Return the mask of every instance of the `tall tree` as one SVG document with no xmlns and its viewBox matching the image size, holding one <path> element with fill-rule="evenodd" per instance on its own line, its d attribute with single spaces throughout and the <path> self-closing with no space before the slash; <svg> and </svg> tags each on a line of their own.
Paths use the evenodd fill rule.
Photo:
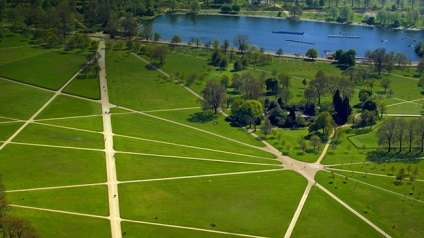
<svg viewBox="0 0 424 238">
<path fill-rule="evenodd" d="M 403 141 L 405 136 L 406 130 L 406 122 L 404 118 L 399 118 L 396 120 L 395 135 L 396 141 L 398 142 L 399 146 L 399 154 L 402 150 L 402 146 L 404 141 Z"/>
<path fill-rule="evenodd" d="M 225 104 L 226 100 L 226 88 L 220 83 L 216 80 L 211 80 L 206 83 L 206 87 L 202 90 L 202 94 L 204 99 L 202 102 L 202 106 L 204 110 L 213 109 L 216 115 L 218 111 L 218 108 L 224 104 Z"/>
<path fill-rule="evenodd" d="M 367 56 L 373 61 L 377 71 L 379 76 L 382 70 L 384 65 L 384 61 L 386 53 L 386 49 L 384 48 L 379 48 L 371 52 L 366 52 L 370 55 Z"/>
<path fill-rule="evenodd" d="M 138 24 L 136 20 L 133 16 L 132 14 L 128 13 L 121 21 L 120 23 L 124 32 L 124 36 L 128 37 L 128 40 L 132 38 L 131 37 L 138 35 L 138 30 L 139 32 L 138 25 Z"/>
<path fill-rule="evenodd" d="M 391 81 L 388 77 L 383 77 L 380 82 L 380 85 L 383 89 L 384 87 L 384 93 L 386 93 L 387 88 L 390 87 Z"/>
<path fill-rule="evenodd" d="M 305 55 L 313 60 L 313 59 L 318 57 L 318 53 L 316 49 L 312 48 L 309 48 L 306 53 Z"/>
<path fill-rule="evenodd" d="M 246 50 L 247 50 L 248 46 L 248 36 L 243 34 L 237 34 L 234 39 L 234 46 L 238 48 L 242 53 L 243 55 Z"/>
<path fill-rule="evenodd" d="M 318 71 L 315 77 L 315 79 L 311 80 L 309 84 L 311 88 L 313 88 L 318 98 L 318 104 L 322 103 L 321 102 L 321 97 L 324 96 L 327 90 L 327 78 L 324 73 L 322 70 Z"/>
<path fill-rule="evenodd" d="M 270 132 L 271 134 L 272 129 L 272 125 L 269 119 L 265 117 L 263 125 L 260 128 L 260 129 L 264 135 L 265 137 L 265 139 Z"/>
<path fill-rule="evenodd" d="M 380 145 L 387 144 L 387 148 L 388 148 L 387 152 L 390 152 L 392 147 L 392 145 L 395 140 L 396 123 L 396 119 L 394 118 L 389 120 L 384 123 L 379 127 L 378 127 L 376 135 L 378 140 L 377 139 L 378 145 Z"/>
</svg>

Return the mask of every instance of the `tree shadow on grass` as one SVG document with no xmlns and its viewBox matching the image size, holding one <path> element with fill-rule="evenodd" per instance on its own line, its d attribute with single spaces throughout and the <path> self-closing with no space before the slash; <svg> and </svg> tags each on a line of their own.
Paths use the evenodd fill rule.
<svg viewBox="0 0 424 238">
<path fill-rule="evenodd" d="M 205 111 L 203 112 L 199 112 L 192 114 L 190 114 L 188 119 L 186 120 L 193 123 L 200 123 L 202 124 L 210 122 L 215 120 L 219 117 L 218 116 L 217 114 L 212 114 L 214 113 L 209 111 Z M 214 122 L 217 123 L 219 122 Z"/>
</svg>

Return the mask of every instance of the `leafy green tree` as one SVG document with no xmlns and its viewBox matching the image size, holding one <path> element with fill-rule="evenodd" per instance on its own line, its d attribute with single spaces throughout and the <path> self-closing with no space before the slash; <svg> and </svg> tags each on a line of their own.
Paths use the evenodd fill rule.
<svg viewBox="0 0 424 238">
<path fill-rule="evenodd" d="M 179 5 L 177 0 L 170 0 L 169 6 L 172 12 L 175 12 L 178 7 L 178 5 Z"/>
<path fill-rule="evenodd" d="M 290 13 L 293 15 L 293 18 L 296 18 L 296 15 L 301 16 L 303 12 L 302 8 L 299 6 L 293 6 L 289 8 Z"/>
<path fill-rule="evenodd" d="M 154 34 L 154 41 L 157 42 L 161 39 L 161 37 L 160 33 L 156 32 Z"/>
<path fill-rule="evenodd" d="M 326 111 L 323 112 L 319 113 L 318 115 L 314 117 L 312 122 L 308 130 L 309 130 L 310 133 L 314 133 L 318 132 L 318 130 L 322 129 L 322 135 L 328 138 L 331 134 L 335 127 L 335 123 L 330 113 Z"/>
<path fill-rule="evenodd" d="M 141 34 L 144 39 L 148 42 L 151 38 L 152 39 L 154 32 L 153 34 L 153 29 L 151 24 L 144 24 L 142 30 Z"/>
<path fill-rule="evenodd" d="M 321 139 L 320 137 L 316 135 L 312 135 L 310 138 L 310 143 L 312 147 L 313 145 L 313 148 L 314 152 L 317 146 L 318 148 L 321 143 Z"/>
<path fill-rule="evenodd" d="M 120 24 L 123 30 L 125 38 L 126 37 L 128 37 L 128 40 L 132 38 L 131 37 L 138 35 L 138 30 L 139 32 L 138 25 L 138 24 L 136 20 L 133 16 L 132 14 L 128 14 L 121 20 Z"/>
<path fill-rule="evenodd" d="M 385 94 L 388 87 L 389 89 L 391 82 L 391 80 L 387 77 L 383 77 L 380 82 L 380 85 L 383 89 L 384 87 L 384 92 Z"/>
<path fill-rule="evenodd" d="M 265 139 L 270 132 L 271 134 L 272 129 L 272 125 L 269 119 L 267 118 L 266 117 L 263 124 L 260 128 L 260 129 L 264 135 L 265 137 Z"/>
<path fill-rule="evenodd" d="M 316 49 L 312 48 L 309 48 L 306 53 L 305 55 L 313 60 L 313 59 L 318 57 L 318 53 Z"/>
<path fill-rule="evenodd" d="M 171 40 L 172 45 L 173 44 L 177 44 L 182 42 L 182 40 L 180 36 L 178 35 L 174 35 Z"/>
<path fill-rule="evenodd" d="M 242 125 L 250 124 L 261 117 L 263 113 L 262 105 L 259 101 L 253 100 L 245 100 L 239 99 L 234 102 L 231 108 L 231 112 L 233 117 Z"/>
<path fill-rule="evenodd" d="M 215 114 L 217 114 L 218 110 L 219 107 L 225 104 L 226 100 L 226 89 L 221 83 L 216 80 L 211 80 L 207 82 L 205 87 L 202 91 L 203 99 L 202 104 L 202 108 L 205 110 L 213 109 Z"/>
<path fill-rule="evenodd" d="M 198 0 L 192 0 L 191 5 L 190 3 L 190 7 L 192 14 L 196 15 L 200 10 L 200 4 Z"/>
<path fill-rule="evenodd" d="M 151 53 L 151 58 L 158 61 L 160 65 L 164 65 L 166 58 L 168 54 L 168 47 L 165 45 L 155 45 Z"/>
</svg>

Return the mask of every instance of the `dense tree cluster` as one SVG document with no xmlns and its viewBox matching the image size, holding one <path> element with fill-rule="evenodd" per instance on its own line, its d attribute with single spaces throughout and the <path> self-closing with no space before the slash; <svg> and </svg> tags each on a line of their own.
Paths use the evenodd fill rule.
<svg viewBox="0 0 424 238">
<path fill-rule="evenodd" d="M 343 65 L 350 66 L 354 66 L 356 62 L 356 51 L 352 49 L 348 50 L 349 51 L 344 51 L 341 49 L 340 49 L 336 51 L 334 55 L 334 59 L 338 61 L 338 63 Z"/>
<path fill-rule="evenodd" d="M 262 105 L 259 101 L 255 100 L 248 100 L 238 99 L 232 104 L 231 109 L 231 115 L 234 120 L 235 123 L 242 126 L 246 125 L 255 126 L 260 124 L 263 114 Z"/>
<path fill-rule="evenodd" d="M 408 148 L 408 152 L 412 152 L 413 147 L 417 147 L 420 148 L 420 152 L 424 152 L 424 118 L 420 117 L 410 120 L 406 120 L 403 118 L 393 118 L 387 121 L 378 127 L 376 135 L 378 140 L 378 144 L 387 147 L 387 152 L 391 152 L 394 147 L 398 147 L 398 152 L 402 152 L 402 150 L 405 146 Z"/>
<path fill-rule="evenodd" d="M 422 40 L 416 44 L 414 49 L 417 54 L 421 57 L 423 57 L 424 55 L 424 41 Z"/>
</svg>

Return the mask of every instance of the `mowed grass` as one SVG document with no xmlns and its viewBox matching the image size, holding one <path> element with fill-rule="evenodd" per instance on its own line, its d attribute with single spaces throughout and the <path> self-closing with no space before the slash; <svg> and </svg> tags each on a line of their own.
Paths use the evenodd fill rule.
<svg viewBox="0 0 424 238">
<path fill-rule="evenodd" d="M 262 236 L 279 237 L 283 236 L 290 222 L 306 186 L 306 180 L 296 173 L 287 171 L 270 172 L 216 177 L 210 178 L 186 179 L 179 180 L 124 184 L 119 185 L 120 193 L 121 217 L 130 219 L 161 223 L 186 226 L 207 229 L 211 229 L 210 222 L 216 224 L 215 230 Z"/>
<path fill-rule="evenodd" d="M 179 85 L 171 81 L 159 79 L 160 74 L 158 71 L 146 68 L 147 65 L 142 61 L 131 55 L 118 58 L 115 53 L 108 51 L 106 54 L 106 68 L 110 101 L 111 103 L 137 110 L 170 109 L 175 108 L 199 106 L 196 102 L 196 97 L 192 95 L 186 90 Z"/>
<path fill-rule="evenodd" d="M 329 184 L 330 178 L 330 173 L 322 172 L 318 172 L 315 178 L 322 185 L 341 199 L 376 225 L 385 231 L 389 235 L 393 237 L 420 237 L 424 232 L 424 220 L 421 218 L 424 213 L 424 205 L 419 202 L 413 203 L 412 200 L 393 194 L 371 187 L 367 185 L 350 181 L 343 183 L 345 177 L 336 177 L 334 184 Z M 335 184 L 339 185 L 335 189 Z"/>
<path fill-rule="evenodd" d="M 104 149 L 104 138 L 102 134 L 98 133 L 93 133 L 82 131 L 61 128 L 43 125 L 31 124 L 23 129 L 22 132 L 18 134 L 13 141 L 14 142 L 48 145 L 85 148 Z"/>
<path fill-rule="evenodd" d="M 101 104 L 94 102 L 63 95 L 61 95 L 56 98 L 38 115 L 36 119 L 56 118 L 71 117 L 83 116 L 92 115 L 98 115 L 102 113 Z"/>
<path fill-rule="evenodd" d="M 281 165 L 281 162 L 273 158 L 269 158 L 257 156 L 253 156 L 249 154 L 233 153 L 227 153 L 223 151 L 216 151 L 206 150 L 202 148 L 192 148 L 170 144 L 167 144 L 142 140 L 127 138 L 118 136 L 114 136 L 114 146 L 116 151 L 124 153 L 129 152 L 141 153 L 149 155 L 168 156 L 172 156 L 194 158 L 202 158 L 218 160 L 229 161 L 236 161 L 252 163 L 268 164 Z"/>
<path fill-rule="evenodd" d="M 138 114 L 129 114 L 125 115 L 112 115 L 112 124 L 115 134 L 124 135 L 160 141 L 168 142 L 214 149 L 253 155 L 271 158 L 275 158 L 275 156 L 271 154 L 250 146 L 234 142 L 228 139 L 209 134 L 205 132 L 190 128 L 170 122 L 144 115 Z"/>
<path fill-rule="evenodd" d="M 39 110 L 44 103 L 48 101 L 49 98 L 54 95 L 50 92 L 45 91 L 37 89 L 29 86 L 19 84 L 0 79 L 0 87 L 2 91 L 0 98 L 0 102 L 2 106 L 0 108 L 0 116 L 12 118 L 17 119 L 29 119 L 35 112 Z"/>
<path fill-rule="evenodd" d="M 0 123 L 0 141 L 4 141 L 6 140 L 18 130 L 23 124 L 22 122 L 15 122 L 11 123 Z"/>
<path fill-rule="evenodd" d="M 117 170 L 118 178 L 120 181 L 149 179 L 162 178 L 166 178 L 186 176 L 210 174 L 227 173 L 246 171 L 277 169 L 282 168 L 279 166 L 242 164 L 210 161 L 194 160 L 178 158 L 171 158 L 141 155 L 117 154 L 115 158 Z"/>
<path fill-rule="evenodd" d="M 217 238 L 236 237 L 231 235 L 211 232 L 207 232 L 187 229 L 169 227 L 158 225 L 152 225 L 144 224 L 129 222 L 121 222 L 121 229 L 124 234 L 125 232 L 125 237 L 129 237 L 138 238 L 142 234 L 144 238 L 154 238 L 158 237 L 165 238 L 174 238 L 178 237 L 191 238 L 196 238 L 200 237 L 205 238 Z"/>
<path fill-rule="evenodd" d="M 41 237 L 50 238 L 55 238 L 59 237 L 63 238 L 86 237 L 98 238 L 111 237 L 110 221 L 106 219 L 102 219 L 89 217 L 72 215 L 52 212 L 43 211 L 13 207 L 11 210 L 10 214 L 23 218 L 31 222 Z"/>
<path fill-rule="evenodd" d="M 393 106 L 387 108 L 387 114 L 403 114 L 416 115 L 420 115 L 424 114 L 422 104 L 414 103 L 404 103 L 402 104 L 401 104 Z"/>
<path fill-rule="evenodd" d="M 382 235 L 373 228 L 352 213 L 332 198 L 317 187 L 315 185 L 311 190 L 292 234 L 292 237 L 352 237 L 356 237 L 360 238 L 365 237 L 382 237 Z M 322 229 L 324 225 L 327 229 Z"/>
<path fill-rule="evenodd" d="M 424 193 L 424 182 L 417 181 L 415 182 L 410 182 L 408 178 L 404 178 L 404 180 L 399 185 L 395 177 L 387 177 L 377 176 L 365 174 L 356 173 L 339 171 L 334 171 L 335 174 L 342 176 L 342 178 L 346 178 L 346 176 L 363 182 L 369 184 L 398 193 L 399 195 L 403 196 L 405 195 L 412 198 L 418 198 L 419 194 Z"/>
<path fill-rule="evenodd" d="M 104 152 L 75 150 L 71 149 L 64 149 L 41 147 L 8 144 L 0 153 L 0 160 L 2 164 L 0 167 L 0 173 L 7 190 L 57 186 L 81 184 L 96 183 L 101 183 L 106 181 L 106 167 L 105 163 Z"/>
<path fill-rule="evenodd" d="M 29 44 L 28 40 L 24 38 L 23 34 L 15 34 L 6 28 L 3 28 L 4 37 L 0 40 L 0 48 L 16 47 L 21 46 L 28 46 Z"/>
<path fill-rule="evenodd" d="M 94 186 L 70 188 L 57 189 L 30 191 L 6 193 L 8 198 L 12 204 L 57 210 L 74 212 L 105 216 L 109 216 L 107 186 Z"/>
<path fill-rule="evenodd" d="M 50 53 L 52 50 L 48 49 L 43 49 L 39 47 L 31 47 L 9 48 L 1 48 L 2 44 L 1 42 L 0 44 L 0 53 L 2 56 L 0 59 L 0 66 L 5 66 L 11 63 L 26 59 L 31 59 L 29 58 L 35 57 L 39 55 Z"/>
<path fill-rule="evenodd" d="M 85 78 L 80 79 L 77 77 L 62 91 L 65 93 L 67 93 L 93 99 L 100 99 L 101 95 L 100 94 L 100 86 L 99 77 Z"/>
<path fill-rule="evenodd" d="M 103 123 L 102 118 L 99 114 L 99 116 L 93 116 L 74 118 L 69 118 L 57 119 L 49 120 L 51 119 L 36 121 L 40 123 L 55 125 L 68 127 L 87 130 L 95 132 L 99 132 L 103 131 Z"/>
<path fill-rule="evenodd" d="M 220 114 L 211 114 L 205 113 L 200 109 L 190 109 L 188 110 L 169 111 L 153 112 L 147 112 L 149 114 L 172 120 L 178 122 L 192 126 L 198 128 L 230 138 L 246 143 L 261 147 L 264 147 L 265 145 L 249 134 L 245 131 L 238 127 L 231 127 L 229 122 L 226 122 L 224 116 Z"/>
<path fill-rule="evenodd" d="M 393 176 L 397 175 L 400 169 L 404 168 L 406 175 L 411 174 L 416 168 L 418 172 L 416 178 L 419 179 L 424 179 L 424 161 L 420 160 L 413 160 L 411 161 L 404 161 L 406 162 L 399 161 L 379 163 L 373 163 L 351 164 L 349 163 L 342 166 L 342 165 L 331 167 L 333 168 L 342 169 L 352 171 L 365 172 L 384 175 Z M 408 167 L 410 166 L 411 171 L 408 173 Z M 391 170 L 393 166 L 393 171 Z"/>
<path fill-rule="evenodd" d="M 52 53 L 42 54 L 35 57 L 28 58 L 6 65 L 0 66 L 0 76 L 12 79 L 26 83 L 43 87 L 57 90 L 78 71 L 86 61 L 85 56 L 81 54 L 68 54 L 56 52 L 50 52 Z"/>
</svg>

